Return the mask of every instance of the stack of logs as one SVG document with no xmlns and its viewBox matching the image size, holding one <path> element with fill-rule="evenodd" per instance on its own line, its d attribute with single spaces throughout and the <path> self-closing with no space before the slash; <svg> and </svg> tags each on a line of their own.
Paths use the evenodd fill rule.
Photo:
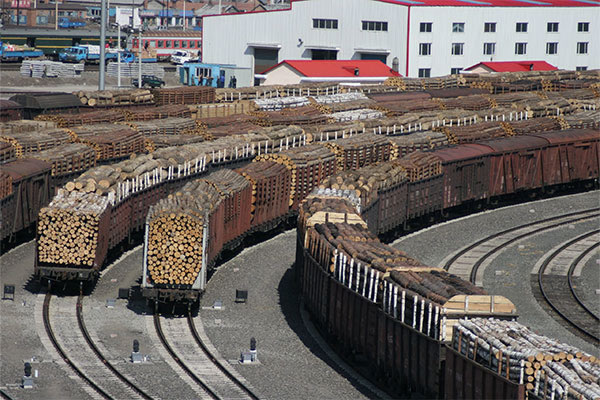
<svg viewBox="0 0 600 400">
<path fill-rule="evenodd" d="M 7 142 L 15 148 L 15 153 L 16 157 L 21 158 L 33 153 L 45 150 L 62 145 L 71 141 L 70 135 L 62 129 L 52 129 L 50 130 L 27 132 L 7 133 L 0 135 L 0 142 Z"/>
<path fill-rule="evenodd" d="M 335 155 L 328 148 L 318 145 L 313 144 L 284 151 L 279 153 L 265 154 L 256 157 L 254 161 L 273 161 L 285 165 L 291 172 L 291 187 L 289 204 L 291 209 L 297 209 L 300 203 L 301 199 L 305 198 L 312 190 L 316 186 L 325 178 L 335 173 L 336 167 L 336 162 Z"/>
<path fill-rule="evenodd" d="M 559 120 L 562 129 L 582 129 L 591 128 L 600 129 L 600 110 L 591 110 L 593 111 L 588 111 L 574 114 L 567 116 L 560 117 Z"/>
<path fill-rule="evenodd" d="M 527 389 L 540 399 L 598 399 L 600 395 L 599 379 L 600 373 L 600 364 L 599 359 L 572 346 L 538 334 L 515 321 L 503 321 L 492 319 L 475 318 L 461 321 L 455 327 L 452 342 L 453 349 L 513 381 L 525 384 Z"/>
<path fill-rule="evenodd" d="M 56 128 L 56 123 L 49 121 L 23 120 L 12 121 L 0 122 L 0 134 L 9 133 L 14 133 L 36 131 L 40 131 L 40 130 Z"/>
<path fill-rule="evenodd" d="M 406 171 L 406 175 L 410 182 L 414 182 L 442 174 L 442 162 L 438 157 L 430 153 L 416 151 L 395 161 Z"/>
<path fill-rule="evenodd" d="M 95 261 L 99 235 L 107 233 L 101 231 L 102 227 L 101 221 L 108 205 L 108 199 L 93 193 L 86 193 L 79 191 L 69 192 L 60 189 L 58 194 L 53 199 L 49 206 L 41 209 L 38 221 L 38 229 L 37 250 L 39 262 L 66 265 L 73 265 L 93 267 Z M 57 240 L 60 236 L 61 240 Z"/>
<path fill-rule="evenodd" d="M 34 119 L 41 121 L 49 121 L 54 122 L 61 128 L 102 123 L 111 123 L 125 120 L 123 114 L 117 111 L 111 110 L 97 110 L 78 114 L 47 114 L 39 115 Z"/>
<path fill-rule="evenodd" d="M 135 104 L 152 103 L 153 99 L 153 96 L 149 90 L 143 89 L 130 89 L 126 90 L 114 90 L 92 91 L 81 91 L 72 93 L 80 98 L 81 103 L 92 107 L 97 106 L 120 105 Z"/>
<path fill-rule="evenodd" d="M 393 136 L 389 136 L 388 138 L 391 144 L 391 154 L 390 159 L 394 160 L 416 151 L 426 151 L 435 149 L 439 147 L 447 147 L 449 142 L 445 134 L 433 131 L 420 131 L 418 132 L 414 132 L 407 135 Z"/>
<path fill-rule="evenodd" d="M 356 135 L 333 142 L 328 142 L 324 145 L 331 149 L 336 157 L 336 165 L 338 170 L 342 170 L 357 169 L 361 167 L 390 159 L 391 145 L 390 141 L 385 136 L 368 133 Z"/>
<path fill-rule="evenodd" d="M 181 146 L 191 144 L 195 144 L 200 143 L 204 141 L 204 137 L 195 135 L 180 134 L 182 135 L 153 135 L 145 137 L 145 148 L 147 152 L 152 152 L 158 149 L 169 147 Z"/>
<path fill-rule="evenodd" d="M 164 135 L 200 135 L 201 131 L 196 121 L 190 118 L 169 117 L 164 119 L 159 119 L 148 121 L 132 121 L 121 123 L 128 126 L 145 136 Z"/>
<path fill-rule="evenodd" d="M 157 105 L 174 104 L 198 104 L 215 103 L 215 88 L 200 86 L 186 86 L 188 87 L 166 88 L 161 88 L 153 89 L 152 93 L 154 96 L 154 100 Z"/>
<path fill-rule="evenodd" d="M 85 171 L 95 166 L 97 157 L 95 150 L 91 147 L 81 143 L 70 143 L 61 146 L 42 151 L 37 153 L 31 154 L 31 157 L 46 161 L 52 165 L 52 176 L 57 176 L 68 175 L 72 173 Z"/>
<path fill-rule="evenodd" d="M 0 164 L 4 164 L 15 160 L 16 158 L 16 152 L 15 148 L 11 143 L 0 140 Z"/>
<path fill-rule="evenodd" d="M 1 170 L 0 171 L 0 200 L 4 199 L 12 194 L 12 180 L 11 176 L 7 173 Z"/>
<path fill-rule="evenodd" d="M 148 224 L 148 241 L 147 262 L 148 274 L 151 282 L 161 285 L 181 285 L 190 286 L 194 284 L 201 270 L 203 261 L 208 265 L 206 250 L 203 242 L 209 222 L 221 201 L 221 197 L 216 188 L 208 182 L 203 180 L 196 180 L 185 185 L 180 192 L 170 195 L 150 208 L 147 218 Z"/>
<path fill-rule="evenodd" d="M 191 112 L 187 106 L 175 104 L 171 104 L 169 105 L 165 105 L 154 107 L 128 108 L 118 109 L 115 110 L 123 114 L 126 121 L 144 121 L 176 117 L 183 118 L 181 117 L 190 118 L 191 116 Z"/>
<path fill-rule="evenodd" d="M 105 125 L 95 125 L 76 127 L 71 128 L 70 131 L 77 136 L 77 141 L 93 148 L 96 152 L 96 156 L 98 160 L 113 160 L 129 156 L 135 153 L 139 153 L 144 151 L 144 138 L 140 133 L 128 127 L 118 124 L 109 124 Z"/>
</svg>

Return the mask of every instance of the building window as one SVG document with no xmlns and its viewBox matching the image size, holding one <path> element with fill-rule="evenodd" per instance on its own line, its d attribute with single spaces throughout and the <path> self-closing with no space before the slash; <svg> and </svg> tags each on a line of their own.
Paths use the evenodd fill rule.
<svg viewBox="0 0 600 400">
<path fill-rule="evenodd" d="M 431 55 L 431 43 L 420 43 L 419 46 L 419 55 L 425 55 L 423 56 Z"/>
<path fill-rule="evenodd" d="M 483 54 L 486 55 L 494 55 L 495 53 L 495 44 L 497 43 L 484 43 L 483 46 Z"/>
<path fill-rule="evenodd" d="M 197 48 L 201 48 L 201 42 L 199 39 L 197 42 Z"/>
<path fill-rule="evenodd" d="M 546 54 L 551 55 L 557 54 L 558 52 L 558 43 L 556 42 L 548 42 L 546 45 Z"/>
<path fill-rule="evenodd" d="M 548 22 L 547 25 L 547 32 L 558 32 L 559 23 L 557 22 Z"/>
<path fill-rule="evenodd" d="M 39 25 L 43 25 L 48 24 L 48 16 L 42 15 L 40 15 L 36 17 L 36 24 Z"/>
<path fill-rule="evenodd" d="M 430 22 L 421 22 L 420 25 L 420 32 L 432 32 L 432 23 Z"/>
<path fill-rule="evenodd" d="M 519 55 L 523 55 L 527 53 L 526 52 L 527 43 L 515 43 L 515 54 Z"/>
<path fill-rule="evenodd" d="M 585 71 L 589 68 L 586 66 L 576 66 L 576 71 Z"/>
<path fill-rule="evenodd" d="M 166 47 L 165 45 L 166 48 L 171 48 L 172 46 L 171 47 L 171 42 L 172 41 L 168 40 L 164 43 L 166 43 Z"/>
<path fill-rule="evenodd" d="M 579 22 L 577 26 L 577 31 L 580 32 L 589 32 L 589 22 Z"/>
<path fill-rule="evenodd" d="M 337 50 L 328 50 L 316 49 L 312 49 L 311 52 L 311 59 L 314 60 L 336 60 L 337 58 Z"/>
<path fill-rule="evenodd" d="M 462 72 L 462 68 L 456 67 L 455 68 L 451 68 L 451 72 L 449 73 L 452 74 L 450 75 L 459 74 L 461 70 Z"/>
<path fill-rule="evenodd" d="M 528 24 L 529 23 L 523 22 L 519 22 L 517 23 L 516 24 L 516 32 L 527 32 Z"/>
<path fill-rule="evenodd" d="M 365 31 L 388 31 L 388 24 L 387 22 L 379 21 L 362 21 L 362 30 Z"/>
<path fill-rule="evenodd" d="M 577 45 L 577 54 L 587 54 L 588 52 L 588 42 L 578 42 Z"/>
<path fill-rule="evenodd" d="M 180 43 L 179 40 L 174 40 L 173 43 L 173 47 L 175 48 L 179 48 Z"/>
<path fill-rule="evenodd" d="M 181 41 L 182 47 L 183 48 L 187 48 L 188 46 L 188 41 L 184 40 Z"/>
<path fill-rule="evenodd" d="M 451 52 L 452 55 L 463 55 L 464 45 L 464 43 L 452 43 L 452 47 Z"/>
<path fill-rule="evenodd" d="M 313 28 L 322 29 L 338 29 L 338 20 L 336 19 L 313 19 Z"/>
<path fill-rule="evenodd" d="M 484 23 L 484 32 L 488 32 L 491 33 L 496 32 L 496 23 L 494 22 L 488 22 Z"/>
<path fill-rule="evenodd" d="M 452 32 L 455 33 L 463 33 L 464 31 L 464 26 L 465 24 L 461 22 L 454 22 L 452 25 Z"/>
<path fill-rule="evenodd" d="M 418 75 L 420 78 L 429 77 L 430 77 L 431 71 L 431 69 L 429 68 L 422 68 L 418 70 Z"/>
<path fill-rule="evenodd" d="M 164 47 L 164 41 L 162 40 L 158 40 L 157 43 L 157 47 L 160 48 Z"/>
</svg>

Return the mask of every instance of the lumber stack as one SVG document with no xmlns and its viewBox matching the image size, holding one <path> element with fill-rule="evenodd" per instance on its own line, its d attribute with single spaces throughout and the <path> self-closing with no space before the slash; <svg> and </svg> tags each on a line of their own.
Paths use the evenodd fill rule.
<svg viewBox="0 0 600 400">
<path fill-rule="evenodd" d="M 539 118 L 510 122 L 509 124 L 505 123 L 501 123 L 503 127 L 508 127 L 507 134 L 509 136 L 521 134 L 527 134 L 537 132 L 541 132 L 555 130 L 560 130 L 561 126 L 559 122 L 556 118 L 546 117 L 541 117 Z"/>
<path fill-rule="evenodd" d="M 16 158 L 16 150 L 14 146 L 10 143 L 6 141 L 0 140 L 0 164 L 3 164 L 8 163 L 15 160 Z"/>
<path fill-rule="evenodd" d="M 41 61 L 29 60 L 24 60 L 21 65 L 20 70 L 20 75 L 25 77 L 42 78 L 50 77 L 51 78 L 71 78 L 80 77 L 82 72 L 84 71 L 84 64 L 74 64 L 51 61 L 45 60 Z"/>
<path fill-rule="evenodd" d="M 49 206 L 41 209 L 38 220 L 38 229 L 37 252 L 38 260 L 43 263 L 83 266 L 93 267 L 96 261 L 96 257 L 99 235 L 106 234 L 101 230 L 107 227 L 102 224 L 108 205 L 108 198 L 91 193 L 85 193 L 80 191 L 70 192 L 59 190 L 58 194 L 54 197 Z"/>
<path fill-rule="evenodd" d="M 213 140 L 217 138 L 222 137 L 246 134 L 250 132 L 260 130 L 261 126 L 249 121 L 239 122 L 241 123 L 222 125 L 207 129 L 202 133 L 204 138 L 207 140 Z"/>
<path fill-rule="evenodd" d="M 482 110 L 492 108 L 492 104 L 490 100 L 489 96 L 479 95 L 471 95 L 469 96 L 464 96 L 456 98 L 452 98 L 443 100 L 443 108 L 446 109 L 459 108 L 467 110 Z"/>
<path fill-rule="evenodd" d="M 51 121 L 56 123 L 58 127 L 63 128 L 81 125 L 86 125 L 104 123 L 110 123 L 122 121 L 124 120 L 123 114 L 117 111 L 107 110 L 97 110 L 78 114 L 49 114 L 39 115 L 34 119 L 41 121 Z"/>
<path fill-rule="evenodd" d="M 0 122 L 0 134 L 9 133 L 15 133 L 35 131 L 56 128 L 56 123 L 49 121 L 23 120 L 12 121 Z"/>
<path fill-rule="evenodd" d="M 575 129 L 596 128 L 596 129 L 600 128 L 600 110 L 591 110 L 560 117 L 559 121 L 565 121 L 561 125 L 561 129 L 567 129 L 571 128 Z"/>
<path fill-rule="evenodd" d="M 196 121 L 190 118 L 182 117 L 171 117 L 167 118 L 144 121 L 135 121 L 121 122 L 121 124 L 129 126 L 144 136 L 153 136 L 160 135 L 164 136 L 171 135 L 192 135 L 197 136 L 201 135 L 201 130 Z"/>
<path fill-rule="evenodd" d="M 298 233 L 303 236 L 308 227 L 313 227 L 318 224 L 342 222 L 350 224 L 361 224 L 366 226 L 357 209 L 359 199 L 355 196 L 353 192 L 345 191 L 339 191 L 327 189 L 317 189 L 303 201 L 299 210 L 298 221 Z"/>
<path fill-rule="evenodd" d="M 52 176 L 59 176 L 84 171 L 95 166 L 97 157 L 96 152 L 93 148 L 81 143 L 71 143 L 39 152 L 31 154 L 31 157 L 46 161 L 52 165 Z"/>
<path fill-rule="evenodd" d="M 123 89 L 119 90 L 87 91 L 81 91 L 73 92 L 74 95 L 78 96 L 82 104 L 90 106 L 90 107 L 99 106 L 122 105 L 152 103 L 153 101 L 153 96 L 149 90 L 145 89 Z"/>
<path fill-rule="evenodd" d="M 396 161 L 367 166 L 357 170 L 351 170 L 340 172 L 325 179 L 319 186 L 320 189 L 329 189 L 353 192 L 361 201 L 362 208 L 366 208 L 378 198 L 378 191 L 387 189 L 399 184 L 406 180 L 406 170 Z"/>
<path fill-rule="evenodd" d="M 257 110 L 256 109 L 256 104 L 250 100 L 244 100 L 240 101 L 236 101 L 232 103 L 200 104 L 196 105 L 187 105 L 190 109 L 191 117 L 195 119 L 218 117 L 224 117 L 235 114 L 241 114 Z"/>
<path fill-rule="evenodd" d="M 145 147 L 147 151 L 152 152 L 158 149 L 169 147 L 181 146 L 191 144 L 195 144 L 203 142 L 204 138 L 202 136 L 181 134 L 182 135 L 153 135 L 145 137 Z"/>
<path fill-rule="evenodd" d="M 437 101 L 430 99 L 416 99 L 409 101 L 394 101 L 378 102 L 378 106 L 385 111 L 386 115 L 390 117 L 396 116 L 415 111 L 427 111 L 438 110 L 442 108 L 441 103 Z"/>
<path fill-rule="evenodd" d="M 258 156 L 254 159 L 255 162 L 264 161 L 273 161 L 285 165 L 291 172 L 291 186 L 289 203 L 290 209 L 297 209 L 301 201 L 325 178 L 335 173 L 336 167 L 335 155 L 327 148 L 319 145 L 313 144 L 284 151 L 279 153 L 265 154 Z"/>
<path fill-rule="evenodd" d="M 366 108 L 368 109 L 360 109 L 347 111 L 337 112 L 330 114 L 329 117 L 338 122 L 354 121 L 359 120 L 365 120 L 379 118 L 383 117 L 384 113 L 382 111 Z"/>
<path fill-rule="evenodd" d="M 424 91 L 414 92 L 402 92 L 394 91 L 396 92 L 377 93 L 369 94 L 368 97 L 373 100 L 379 103 L 392 102 L 422 101 L 429 99 L 433 96 L 429 93 Z"/>
<path fill-rule="evenodd" d="M 305 106 L 310 103 L 308 98 L 304 96 L 291 96 L 287 97 L 281 97 L 266 99 L 259 99 L 253 100 L 258 109 L 265 111 L 275 111 L 280 110 L 286 108 L 292 108 Z"/>
<path fill-rule="evenodd" d="M 369 100 L 365 94 L 361 92 L 350 92 L 346 93 L 339 93 L 328 95 L 312 96 L 311 99 L 315 102 L 320 104 L 324 104 L 331 105 L 337 103 L 344 103 L 358 101 L 362 101 Z"/>
<path fill-rule="evenodd" d="M 202 86 L 184 86 L 186 87 L 166 88 L 161 88 L 153 89 L 152 93 L 154 96 L 154 100 L 157 105 L 176 104 L 198 104 L 215 103 L 215 88 Z"/>
<path fill-rule="evenodd" d="M 131 154 L 144 152 L 144 137 L 138 132 L 126 126 L 118 124 L 106 124 L 104 125 L 96 125 L 76 127 L 70 129 L 77 137 L 77 142 L 83 143 L 93 148 L 96 152 L 97 160 L 112 160 L 130 156 Z"/>
<path fill-rule="evenodd" d="M 256 227 L 286 215 L 289 207 L 291 172 L 285 165 L 269 161 L 261 161 L 263 162 L 251 163 L 237 170 L 236 171 L 249 181 L 252 189 L 251 194 L 251 226 Z"/>
<path fill-rule="evenodd" d="M 310 105 L 308 106 L 303 106 L 295 108 L 285 109 L 278 111 L 268 111 L 260 114 L 261 117 L 255 123 L 262 126 L 285 125 L 308 125 L 323 124 L 327 122 L 327 117 L 316 108 Z"/>
<path fill-rule="evenodd" d="M 388 138 L 391 144 L 390 160 L 394 160 L 416 151 L 426 151 L 448 146 L 449 141 L 445 134 L 433 131 L 418 131 L 406 135 L 394 136 L 389 136 Z"/>
<path fill-rule="evenodd" d="M 71 138 L 67 132 L 61 129 L 51 129 L 51 130 L 11 133 L 7 133 L 0 135 L 0 141 L 9 143 L 14 147 L 16 157 L 21 158 L 27 156 L 28 154 L 37 152 L 52 148 L 70 142 Z"/>
<path fill-rule="evenodd" d="M 140 71 L 140 65 L 138 62 L 128 63 L 121 62 L 120 67 L 120 73 L 121 77 L 138 78 Z M 157 63 L 143 63 L 141 65 L 142 75 L 153 75 L 159 78 L 163 78 L 165 75 L 165 70 L 163 66 Z M 107 76 L 117 77 L 119 74 L 119 66 L 117 62 L 112 62 L 107 65 Z"/>
<path fill-rule="evenodd" d="M 357 100 L 345 102 L 340 102 L 327 104 L 326 109 L 328 114 L 346 111 L 349 111 L 361 109 L 377 109 L 378 103 L 370 99 L 360 99 L 362 100 Z M 318 106 L 323 106 L 322 104 L 318 104 Z"/>
<path fill-rule="evenodd" d="M 151 107 L 142 107 L 117 109 L 115 110 L 122 113 L 126 121 L 145 121 L 159 119 L 164 119 L 173 117 L 184 118 L 191 118 L 191 113 L 188 107 L 184 105 L 172 104 L 168 104 L 166 105 Z"/>
<path fill-rule="evenodd" d="M 524 383 L 527 389 L 540 399 L 562 398 L 573 399 L 597 399 L 600 395 L 599 379 L 600 373 L 600 361 L 594 356 L 586 353 L 575 347 L 538 334 L 515 321 L 503 321 L 495 319 L 474 318 L 460 321 L 455 327 L 452 340 L 453 348 L 467 357 L 473 359 L 480 364 L 515 382 Z"/>
<path fill-rule="evenodd" d="M 406 171 L 406 175 L 409 181 L 413 182 L 426 179 L 438 175 L 442 173 L 442 162 L 438 157 L 432 154 L 424 152 L 416 151 L 405 156 L 397 160 L 397 163 Z"/>
<path fill-rule="evenodd" d="M 13 190 L 12 189 L 12 177 L 7 173 L 1 170 L 0 171 L 0 200 L 4 199 L 12 194 Z"/>
<path fill-rule="evenodd" d="M 341 139 L 334 142 L 328 142 L 324 145 L 332 150 L 336 158 L 337 171 L 362 168 L 361 167 L 390 159 L 391 147 L 391 142 L 384 136 L 368 133 L 364 134 L 356 135 L 345 139 Z"/>
<path fill-rule="evenodd" d="M 221 197 L 214 186 L 205 181 L 198 180 L 187 183 L 180 191 L 161 200 L 150 208 L 147 218 L 148 230 L 147 265 L 149 277 L 153 283 L 161 285 L 180 285 L 184 287 L 193 285 L 197 278 L 204 263 L 208 265 L 204 236 L 207 230 L 211 230 L 210 220 L 221 202 Z"/>
<path fill-rule="evenodd" d="M 503 137 L 509 134 L 507 131 L 506 127 L 511 125 L 495 121 L 494 122 L 488 121 L 490 122 L 483 122 L 471 125 L 461 126 L 443 126 L 438 129 L 446 136 L 450 144 L 456 144 L 473 143 L 477 141 Z"/>
</svg>

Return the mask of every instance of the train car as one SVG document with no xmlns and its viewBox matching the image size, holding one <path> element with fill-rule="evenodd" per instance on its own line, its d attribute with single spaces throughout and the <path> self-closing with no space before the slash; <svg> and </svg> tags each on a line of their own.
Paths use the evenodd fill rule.
<svg viewBox="0 0 600 400">
<path fill-rule="evenodd" d="M 10 28 L 3 28 L 0 32 L 0 41 L 18 45 L 25 45 L 42 50 L 45 56 L 52 58 L 57 58 L 60 51 L 70 47 L 84 44 L 99 45 L 100 41 L 100 29 L 79 29 L 59 30 L 44 28 L 26 27 L 28 28 L 15 27 Z M 107 40 L 117 40 L 118 35 L 117 31 L 107 30 L 106 35 Z"/>
<path fill-rule="evenodd" d="M 145 47 L 147 46 L 156 50 L 156 54 L 159 61 L 169 60 L 174 53 L 182 50 L 187 51 L 196 56 L 201 57 L 202 41 L 201 33 L 193 30 L 184 31 L 176 30 L 151 30 L 143 33 L 142 40 L 142 46 Z M 136 54 L 139 39 L 135 36 L 132 40 L 132 51 Z"/>
<path fill-rule="evenodd" d="M 12 121 L 19 120 L 23 118 L 23 106 L 16 102 L 9 100 L 0 100 L 0 122 Z"/>
</svg>

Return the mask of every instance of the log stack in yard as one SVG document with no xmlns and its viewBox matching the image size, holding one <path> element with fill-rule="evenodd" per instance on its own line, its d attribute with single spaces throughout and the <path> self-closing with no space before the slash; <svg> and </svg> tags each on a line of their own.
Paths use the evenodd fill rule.
<svg viewBox="0 0 600 400">
<path fill-rule="evenodd" d="M 123 114 L 117 111 L 107 110 L 97 110 L 93 111 L 85 112 L 78 114 L 54 114 L 40 115 L 36 117 L 36 120 L 43 121 L 48 121 L 55 122 L 57 126 L 63 128 L 81 125 L 89 125 L 103 123 L 111 123 L 125 120 Z"/>
<path fill-rule="evenodd" d="M 153 95 L 148 89 L 121 89 L 119 90 L 87 91 L 83 91 L 73 92 L 74 95 L 78 96 L 83 105 L 86 105 L 91 107 L 98 106 L 114 106 L 123 105 L 142 104 L 153 103 Z"/>
<path fill-rule="evenodd" d="M 367 165 L 389 160 L 391 151 L 391 142 L 384 136 L 367 133 L 360 135 L 356 135 L 348 138 L 326 143 L 325 146 L 331 149 L 335 155 L 337 170 L 341 171 L 360 168 Z"/>
<path fill-rule="evenodd" d="M 152 89 L 152 93 L 154 96 L 154 100 L 157 105 L 174 104 L 198 104 L 215 103 L 215 89 L 211 87 L 197 86 L 189 86 L 185 87 Z"/>
</svg>

